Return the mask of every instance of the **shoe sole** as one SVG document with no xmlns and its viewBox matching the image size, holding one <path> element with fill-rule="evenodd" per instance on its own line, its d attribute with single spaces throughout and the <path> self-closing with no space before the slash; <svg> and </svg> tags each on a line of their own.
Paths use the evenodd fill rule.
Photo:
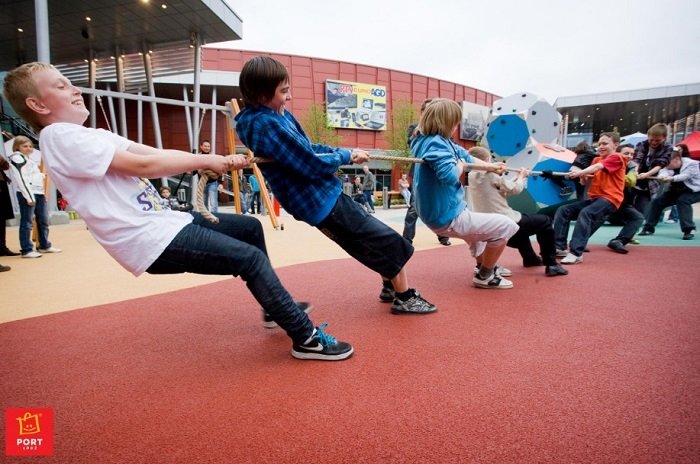
<svg viewBox="0 0 700 464">
<path fill-rule="evenodd" d="M 423 311 L 419 312 L 413 311 L 405 311 L 392 308 L 391 311 L 392 314 L 401 315 L 421 315 L 432 314 L 436 312 L 437 312 L 437 308 L 435 308 L 429 311 Z"/>
<path fill-rule="evenodd" d="M 381 302 L 388 303 L 393 303 L 394 299 L 394 296 L 388 297 L 383 297 L 380 295 L 379 299 Z"/>
<path fill-rule="evenodd" d="M 624 249 L 616 248 L 609 246 L 608 247 L 608 248 L 617 253 L 621 254 L 625 254 L 629 253 L 629 250 Z"/>
<path fill-rule="evenodd" d="M 566 262 L 562 260 L 560 263 L 561 264 L 568 265 L 572 265 L 579 264 L 583 262 L 583 260 L 578 260 L 571 262 Z"/>
<path fill-rule="evenodd" d="M 263 320 L 263 327 L 268 329 L 272 329 L 278 327 L 277 323 L 273 321 L 267 321 Z M 309 304 L 309 305 L 304 311 L 307 315 L 311 312 L 314 307 L 313 304 Z"/>
<path fill-rule="evenodd" d="M 473 282 L 473 284 L 476 288 L 487 289 L 509 289 L 513 288 L 513 284 L 507 285 L 491 286 L 487 284 L 482 284 L 477 282 Z"/>
<path fill-rule="evenodd" d="M 354 353 L 354 349 L 352 347 L 349 351 L 342 353 L 334 355 L 325 355 L 321 353 L 309 352 L 302 352 L 296 351 L 292 349 L 291 353 L 294 358 L 302 360 L 309 360 L 332 361 L 338 361 L 346 359 L 350 357 Z"/>
</svg>

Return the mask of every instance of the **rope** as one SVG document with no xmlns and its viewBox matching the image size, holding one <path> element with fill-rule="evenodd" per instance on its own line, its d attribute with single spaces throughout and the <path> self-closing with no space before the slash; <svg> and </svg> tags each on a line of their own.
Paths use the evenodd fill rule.
<svg viewBox="0 0 700 464">
<path fill-rule="evenodd" d="M 214 224 L 219 224 L 219 219 L 210 212 L 204 205 L 204 192 L 209 179 L 215 179 L 219 176 L 214 172 L 210 170 L 203 170 L 199 171 L 200 176 L 195 200 L 195 209 L 202 214 L 205 219 Z"/>
<path fill-rule="evenodd" d="M 402 162 L 418 164 L 424 164 L 425 160 L 413 157 L 408 157 L 384 155 L 370 154 L 369 159 L 397 162 Z M 488 171 L 489 167 L 481 164 L 465 163 L 468 170 Z M 253 163 L 265 163 L 274 162 L 274 160 L 261 157 L 253 157 L 249 160 Z M 552 172 L 552 176 L 564 177 L 568 175 L 568 172 Z M 506 171 L 518 173 L 521 170 L 518 168 L 506 168 Z M 534 175 L 542 175 L 542 171 L 529 171 Z"/>
<path fill-rule="evenodd" d="M 195 200 L 195 208 L 208 220 L 214 223 L 218 223 L 218 219 L 207 210 L 204 206 L 203 199 L 205 187 L 209 177 L 216 178 L 217 176 L 213 171 L 205 170 L 200 172 L 201 176 L 199 182 Z M 397 162 L 401 162 L 421 164 L 426 162 L 420 158 L 371 154 L 369 159 Z M 468 170 L 488 171 L 490 166 L 479 164 L 469 163 L 465 163 Z M 272 159 L 255 156 L 249 159 L 250 163 L 270 163 L 275 161 Z M 569 172 L 552 172 L 551 176 L 563 177 L 567 176 Z M 509 172 L 520 172 L 520 168 L 505 168 Z M 529 171 L 534 175 L 542 175 L 542 171 Z M 228 175 L 224 174 L 224 178 L 232 178 Z"/>
</svg>

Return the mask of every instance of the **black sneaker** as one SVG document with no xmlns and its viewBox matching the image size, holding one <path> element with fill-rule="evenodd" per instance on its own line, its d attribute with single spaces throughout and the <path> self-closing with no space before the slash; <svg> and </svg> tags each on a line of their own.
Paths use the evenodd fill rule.
<svg viewBox="0 0 700 464">
<path fill-rule="evenodd" d="M 642 236 L 654 235 L 654 230 L 648 229 L 642 229 L 642 231 L 637 235 Z"/>
<path fill-rule="evenodd" d="M 394 301 L 395 297 L 395 293 L 394 289 L 383 287 L 379 295 L 379 299 L 383 302 L 385 302 L 390 303 Z"/>
<path fill-rule="evenodd" d="M 450 246 L 451 244 L 451 243 L 448 237 L 439 237 L 439 243 L 444 246 Z"/>
<path fill-rule="evenodd" d="M 353 347 L 348 343 L 336 340 L 336 339 L 323 331 L 327 326 L 326 322 L 317 327 L 315 332 L 308 342 L 300 345 L 294 344 L 291 352 L 292 356 L 298 359 L 309 360 L 319 360 L 336 361 L 345 359 L 351 356 L 353 352 Z"/>
<path fill-rule="evenodd" d="M 691 232 L 685 232 L 682 238 L 684 240 L 691 240 L 694 238 L 694 234 L 691 230 Z"/>
<path fill-rule="evenodd" d="M 274 321 L 270 315 L 263 310 L 263 327 L 270 329 L 278 327 L 278 324 Z M 307 314 L 313 309 L 313 304 L 306 302 L 296 302 L 298 307 Z"/>
<path fill-rule="evenodd" d="M 391 313 L 396 314 L 429 314 L 437 311 L 437 307 L 423 298 L 417 290 L 414 290 L 415 294 L 406 301 L 402 301 L 398 298 L 394 299 L 391 309 Z"/>
<path fill-rule="evenodd" d="M 621 254 L 626 254 L 630 251 L 628 250 L 627 250 L 621 240 L 614 239 L 609 242 L 607 246 L 614 251 Z"/>
<path fill-rule="evenodd" d="M 568 271 L 558 264 L 554 264 L 556 265 L 550 265 L 546 266 L 545 273 L 545 275 L 549 277 L 553 276 L 568 275 Z"/>
</svg>

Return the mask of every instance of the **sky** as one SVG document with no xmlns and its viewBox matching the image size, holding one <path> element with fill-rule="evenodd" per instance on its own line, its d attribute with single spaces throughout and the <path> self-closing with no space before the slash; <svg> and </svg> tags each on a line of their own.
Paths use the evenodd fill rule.
<svg viewBox="0 0 700 464">
<path fill-rule="evenodd" d="M 700 82 L 700 0 L 481 0 L 352 0 L 226 0 L 243 22 L 243 40 L 215 44 L 220 47 L 316 57 L 388 68 L 441 79 L 476 88 L 505 97 L 520 92 L 534 93 L 553 104 L 558 97 L 666 86 Z"/>
</svg>

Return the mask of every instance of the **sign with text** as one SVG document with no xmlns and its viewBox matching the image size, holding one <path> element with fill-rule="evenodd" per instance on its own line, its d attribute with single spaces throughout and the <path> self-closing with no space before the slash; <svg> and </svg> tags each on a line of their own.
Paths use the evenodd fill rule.
<svg viewBox="0 0 700 464">
<path fill-rule="evenodd" d="M 54 452 L 54 419 L 53 408 L 7 408 L 5 412 L 6 456 L 52 456 Z"/>
<path fill-rule="evenodd" d="M 326 80 L 326 110 L 329 127 L 368 130 L 386 130 L 386 86 L 342 81 Z"/>
</svg>

